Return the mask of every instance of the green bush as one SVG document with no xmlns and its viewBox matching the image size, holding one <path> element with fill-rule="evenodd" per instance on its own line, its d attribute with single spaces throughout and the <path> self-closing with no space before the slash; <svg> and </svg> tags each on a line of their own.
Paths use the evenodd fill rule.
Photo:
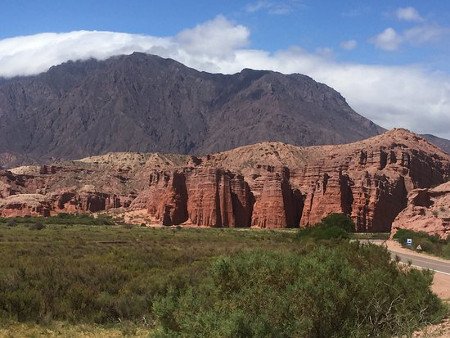
<svg viewBox="0 0 450 338">
<path fill-rule="evenodd" d="M 31 224 L 39 222 L 39 223 L 44 222 L 48 225 L 100 225 L 98 226 L 107 225 L 115 225 L 116 223 L 112 217 L 108 215 L 98 215 L 96 218 L 89 214 L 75 214 L 61 213 L 54 216 L 50 217 L 29 216 L 9 218 L 0 218 L 0 223 L 14 222 L 17 224 Z"/>
<path fill-rule="evenodd" d="M 329 226 L 320 224 L 315 226 L 301 229 L 298 232 L 297 237 L 300 239 L 325 240 L 340 239 L 349 239 L 349 234 L 345 230 L 337 226 Z"/>
<path fill-rule="evenodd" d="M 8 221 L 7 219 L 6 226 L 10 227 L 14 227 L 17 226 L 17 223 L 15 219 L 9 219 Z"/>
<path fill-rule="evenodd" d="M 406 244 L 407 239 L 412 239 L 413 244 L 411 249 L 415 249 L 419 245 L 423 251 L 428 253 L 446 258 L 450 258 L 450 239 L 445 240 L 438 237 L 430 235 L 424 232 L 417 232 L 412 230 L 406 229 L 398 229 L 393 238 L 397 241 L 404 246 L 410 248 Z"/>
<path fill-rule="evenodd" d="M 321 222 L 313 226 L 306 228 L 301 229 L 298 231 L 297 238 L 302 239 L 324 240 L 341 239 L 346 239 L 350 238 L 349 233 L 354 231 L 355 226 L 352 220 L 348 216 L 344 214 L 332 213 L 321 220 Z"/>
<path fill-rule="evenodd" d="M 400 271 L 385 249 L 371 245 L 345 242 L 333 247 L 320 246 L 304 256 L 283 251 L 252 251 L 240 253 L 231 257 L 220 257 L 213 262 L 207 276 L 197 284 L 183 289 L 169 288 L 166 295 L 154 302 L 153 309 L 157 317 L 161 332 L 167 336 L 226 337 L 342 337 L 385 336 L 409 334 L 418 327 L 441 318 L 446 310 L 437 297 L 431 293 L 432 274 L 428 271 L 408 270 Z"/>
<path fill-rule="evenodd" d="M 30 231 L 31 230 L 41 230 L 45 228 L 46 226 L 40 222 L 37 222 L 32 224 L 29 226 Z"/>
<path fill-rule="evenodd" d="M 328 227 L 332 226 L 336 226 L 350 233 L 355 231 L 355 225 L 353 221 L 348 215 L 341 213 L 332 213 L 327 216 L 321 220 L 320 224 L 321 224 Z"/>
</svg>

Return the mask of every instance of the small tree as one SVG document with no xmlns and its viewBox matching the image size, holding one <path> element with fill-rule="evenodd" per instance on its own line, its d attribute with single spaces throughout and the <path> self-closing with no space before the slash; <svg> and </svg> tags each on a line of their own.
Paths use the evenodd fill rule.
<svg viewBox="0 0 450 338">
<path fill-rule="evenodd" d="M 355 230 L 355 225 L 353 221 L 348 215 L 341 213 L 332 213 L 322 219 L 320 224 L 326 227 L 336 226 L 348 232 L 354 232 Z"/>
</svg>

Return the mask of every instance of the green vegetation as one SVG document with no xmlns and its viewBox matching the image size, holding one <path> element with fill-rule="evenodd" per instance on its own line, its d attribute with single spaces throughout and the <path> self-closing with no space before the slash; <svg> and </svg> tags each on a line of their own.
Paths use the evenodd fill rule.
<svg viewBox="0 0 450 338">
<path fill-rule="evenodd" d="M 354 233 L 350 234 L 350 238 L 360 240 L 388 240 L 390 237 L 390 233 L 382 233 L 378 232 L 376 233 Z"/>
<path fill-rule="evenodd" d="M 418 232 L 406 229 L 399 229 L 393 237 L 395 239 L 405 247 L 413 250 L 417 250 L 417 248 L 420 244 L 421 251 L 425 252 L 448 259 L 450 259 L 450 239 L 443 240 L 437 236 L 432 236 L 424 232 Z M 407 239 L 412 239 L 412 246 L 407 245 L 406 242 Z"/>
<path fill-rule="evenodd" d="M 349 233 L 351 233 L 355 231 L 355 225 L 353 221 L 348 215 L 340 213 L 332 213 L 327 216 L 321 220 L 321 222 L 317 225 L 327 227 L 338 227 L 344 230 Z"/>
<path fill-rule="evenodd" d="M 432 281 L 432 273 L 415 270 L 399 271 L 395 263 L 391 262 L 388 252 L 376 246 L 342 242 L 334 247 L 321 246 L 304 255 L 286 252 L 257 250 L 240 253 L 230 257 L 222 257 L 214 260 L 206 277 L 191 286 L 182 289 L 170 288 L 166 295 L 154 302 L 153 308 L 163 329 L 160 334 L 169 337 L 184 336 L 195 337 L 366 337 L 411 334 L 413 329 L 423 324 L 440 318 L 444 311 L 440 300 L 427 289 Z"/>
<path fill-rule="evenodd" d="M 0 335 L 8 335 L 13 330 L 20 337 L 42 330 L 46 332 L 65 332 L 68 336 L 76 328 L 99 336 L 138 335 L 201 337 L 268 336 L 306 336 L 315 337 L 384 335 L 410 333 L 417 327 L 440 319 L 445 311 L 439 299 L 430 292 L 431 273 L 408 269 L 399 270 L 384 248 L 347 241 L 348 233 L 340 226 L 323 223 L 317 230 L 283 231 L 231 229 L 198 229 L 129 227 L 106 225 L 89 226 L 76 224 L 73 216 L 62 216 L 44 219 L 16 218 L 13 226 L 7 220 L 0 224 L 0 320 Z M 31 231 L 29 226 L 40 222 L 44 227 L 38 231 Z"/>
<path fill-rule="evenodd" d="M 298 232 L 297 237 L 304 240 L 308 241 L 327 240 L 339 240 L 346 239 L 350 238 L 350 234 L 354 231 L 355 227 L 354 223 L 351 218 L 344 214 L 336 213 L 332 213 L 326 217 L 319 223 L 313 226 L 306 228 L 300 229 Z"/>
<path fill-rule="evenodd" d="M 42 218 L 38 216 L 34 217 L 24 217 L 4 218 L 0 217 L 0 225 L 5 224 L 9 226 L 14 226 L 20 224 L 28 225 L 28 226 L 40 223 L 44 225 L 113 225 L 117 223 L 108 215 L 98 215 L 97 217 L 87 214 L 73 214 L 61 213 L 55 216 Z"/>
</svg>

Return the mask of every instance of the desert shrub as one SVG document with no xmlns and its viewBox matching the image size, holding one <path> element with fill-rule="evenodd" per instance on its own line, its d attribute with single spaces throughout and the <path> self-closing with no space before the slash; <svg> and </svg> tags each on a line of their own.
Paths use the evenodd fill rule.
<svg viewBox="0 0 450 338">
<path fill-rule="evenodd" d="M 353 221 L 348 215 L 341 213 L 332 213 L 327 216 L 321 220 L 320 224 L 330 227 L 332 226 L 336 226 L 350 233 L 355 231 L 355 225 Z"/>
<path fill-rule="evenodd" d="M 422 251 L 439 256 L 450 258 L 450 240 L 448 239 L 444 240 L 435 235 L 430 235 L 425 232 L 419 232 L 407 229 L 398 229 L 393 238 L 406 247 L 406 239 L 412 239 L 413 243 L 412 249 L 413 249 L 420 245 L 422 249 Z"/>
<path fill-rule="evenodd" d="M 443 244 L 442 250 L 442 254 L 441 256 L 446 258 L 449 259 L 450 259 L 450 241 L 446 241 L 448 242 L 444 245 Z"/>
<path fill-rule="evenodd" d="M 345 239 L 349 238 L 349 234 L 343 229 L 337 226 L 331 226 L 319 224 L 315 226 L 301 229 L 299 230 L 297 235 L 299 239 L 325 240 L 340 239 Z"/>
<path fill-rule="evenodd" d="M 108 215 L 98 215 L 96 218 L 89 214 L 75 214 L 61 213 L 51 217 L 28 216 L 9 218 L 0 218 L 0 223 L 5 223 L 9 221 L 14 221 L 18 224 L 25 224 L 25 225 L 44 221 L 48 225 L 111 225 L 115 225 L 116 223 L 112 217 Z"/>
<path fill-rule="evenodd" d="M 29 224 L 29 229 L 32 230 L 41 230 L 45 228 L 46 227 L 43 223 L 39 222 L 36 222 L 34 223 L 30 225 Z"/>
<path fill-rule="evenodd" d="M 396 233 L 394 234 L 393 238 L 400 242 L 402 244 L 406 244 L 406 240 L 409 238 L 414 240 L 414 239 L 425 238 L 432 242 L 432 243 L 436 243 L 440 241 L 439 237 L 430 235 L 425 232 L 419 232 L 407 229 L 398 229 Z"/>
<path fill-rule="evenodd" d="M 213 262 L 206 277 L 197 284 L 183 289 L 169 288 L 166 294 L 153 303 L 153 309 L 157 317 L 161 332 L 168 336 L 227 337 L 347 337 L 380 336 L 409 334 L 420 325 L 439 319 L 446 312 L 438 297 L 431 293 L 432 274 L 428 271 L 408 270 L 400 271 L 385 249 L 371 245 L 343 242 L 336 246 L 319 246 L 305 256 L 283 251 L 254 251 L 242 252 L 230 257 L 220 257 Z"/>
<path fill-rule="evenodd" d="M 332 213 L 321 220 L 321 222 L 313 226 L 307 228 L 303 228 L 298 231 L 297 238 L 302 239 L 324 240 L 339 239 L 346 239 L 350 237 L 349 233 L 354 231 L 354 224 L 352 220 L 348 216 L 344 214 Z"/>
<path fill-rule="evenodd" d="M 6 221 L 6 226 L 10 227 L 14 227 L 17 226 L 17 223 L 15 219 L 10 219 Z"/>
</svg>

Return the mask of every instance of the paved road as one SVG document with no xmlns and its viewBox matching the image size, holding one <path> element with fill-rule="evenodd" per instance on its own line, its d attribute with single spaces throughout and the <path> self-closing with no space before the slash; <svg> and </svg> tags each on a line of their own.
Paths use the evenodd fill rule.
<svg viewBox="0 0 450 338">
<path fill-rule="evenodd" d="M 408 254 L 408 253 L 396 251 L 396 250 L 392 248 L 387 248 L 391 253 L 393 260 L 397 256 L 399 257 L 401 262 L 406 263 L 410 262 L 415 267 L 423 268 L 433 270 L 436 272 L 442 273 L 450 276 L 450 260 L 445 262 L 441 259 L 435 259 L 431 257 L 422 255 L 415 253 Z M 380 245 L 384 245 L 384 241 L 378 240 L 371 240 L 367 242 L 369 242 Z"/>
<path fill-rule="evenodd" d="M 443 262 L 443 261 L 427 257 L 419 257 L 416 255 L 412 255 L 404 253 L 397 252 L 391 249 L 390 250 L 392 257 L 398 256 L 402 262 L 407 263 L 410 261 L 413 266 L 432 270 L 449 275 L 450 275 L 450 262 Z"/>
</svg>

